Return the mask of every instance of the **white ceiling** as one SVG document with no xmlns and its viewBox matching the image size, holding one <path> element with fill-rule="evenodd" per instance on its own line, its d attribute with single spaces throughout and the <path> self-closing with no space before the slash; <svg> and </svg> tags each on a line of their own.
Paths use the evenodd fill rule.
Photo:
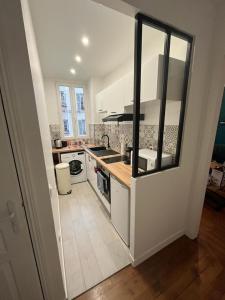
<svg viewBox="0 0 225 300">
<path fill-rule="evenodd" d="M 30 5 L 41 63 L 44 76 L 49 77 L 68 80 L 87 80 L 91 77 L 100 76 L 104 76 L 120 65 L 129 58 L 133 56 L 134 32 L 134 19 L 90 0 L 30 0 Z M 82 35 L 87 35 L 90 40 L 90 44 L 87 48 L 82 45 L 81 40 Z M 74 57 L 77 54 L 82 57 L 82 63 L 79 64 L 75 62 Z M 75 68 L 77 73 L 75 76 L 69 73 L 70 68 Z"/>
</svg>

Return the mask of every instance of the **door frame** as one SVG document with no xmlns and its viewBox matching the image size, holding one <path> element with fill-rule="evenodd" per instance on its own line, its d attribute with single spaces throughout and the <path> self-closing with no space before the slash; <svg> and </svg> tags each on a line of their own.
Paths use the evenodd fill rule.
<svg viewBox="0 0 225 300">
<path fill-rule="evenodd" d="M 20 0 L 2 0 L 1 4 L 3 8 L 0 12 L 0 81 L 3 102 L 15 159 L 19 182 L 24 203 L 24 208 L 27 216 L 27 220 L 39 273 L 45 300 L 61 300 L 65 299 L 65 295 L 56 238 L 46 171 L 45 167 L 43 151 L 35 100 L 33 84 L 26 41 L 21 5 Z"/>
<path fill-rule="evenodd" d="M 13 276 L 18 289 L 18 293 L 20 296 L 28 293 L 27 297 L 31 297 L 35 291 L 36 298 L 44 300 L 44 296 L 43 289 L 41 284 L 40 275 L 35 254 L 34 253 L 34 247 L 31 236 L 30 229 L 28 225 L 27 216 L 24 205 L 24 201 L 21 189 L 20 181 L 18 177 L 18 171 L 16 167 L 15 156 L 12 145 L 12 140 L 9 132 L 9 128 L 4 106 L 1 87 L 0 84 L 0 107 L 1 121 L 3 125 L 1 136 L 3 134 L 3 140 L 6 144 L 7 149 L 7 154 L 3 161 L 8 158 L 3 164 L 8 161 L 7 165 L 13 184 L 11 192 L 8 189 L 8 185 L 12 186 L 10 181 L 5 182 L 7 186 L 4 186 L 3 194 L 11 194 L 15 199 L 8 197 L 8 200 L 3 199 L 3 207 L 10 203 L 14 213 L 17 219 L 13 225 L 11 221 L 8 224 L 8 229 L 13 227 L 13 235 L 8 231 L 8 236 L 4 238 L 4 225 L 2 230 L 3 238 L 3 242 L 5 239 L 6 251 L 17 250 L 24 251 L 23 254 L 13 255 L 10 265 L 15 272 Z M 26 269 L 29 273 L 29 275 L 22 276 L 18 272 L 23 271 L 18 269 L 18 262 L 21 257 L 21 262 L 23 261 L 30 264 L 26 264 Z M 27 279 L 32 286 L 32 290 L 28 290 L 26 287 L 26 281 Z M 8 217 L 3 214 L 3 222 L 4 224 L 4 219 Z M 7 240 L 8 239 L 9 244 L 7 247 Z M 11 286 L 7 286 L 11 291 Z M 3 149 L 6 145 L 2 145 Z M 21 224 L 23 228 L 19 228 Z M 9 175 L 6 175 L 8 179 Z M 2 262 L 4 263 L 4 258 Z M 22 244 L 23 248 L 21 249 Z M 8 219 L 10 219 L 9 215 Z"/>
</svg>

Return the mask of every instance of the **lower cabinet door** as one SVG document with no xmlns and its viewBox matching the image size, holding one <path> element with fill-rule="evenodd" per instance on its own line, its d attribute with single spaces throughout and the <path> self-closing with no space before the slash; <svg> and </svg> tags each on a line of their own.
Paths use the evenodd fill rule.
<svg viewBox="0 0 225 300">
<path fill-rule="evenodd" d="M 112 176 L 111 177 L 111 219 L 112 223 L 120 236 L 126 244 L 129 247 L 130 237 L 130 196 L 129 189 L 118 181 Z"/>
<path fill-rule="evenodd" d="M 86 153 L 86 162 L 87 174 L 87 178 L 89 181 L 90 183 L 91 177 L 91 160 L 90 155 Z"/>
</svg>

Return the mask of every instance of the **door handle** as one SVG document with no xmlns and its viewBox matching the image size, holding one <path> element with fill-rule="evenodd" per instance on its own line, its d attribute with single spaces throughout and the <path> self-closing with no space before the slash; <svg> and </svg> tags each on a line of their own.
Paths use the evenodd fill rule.
<svg viewBox="0 0 225 300">
<path fill-rule="evenodd" d="M 9 200 L 8 202 L 7 200 L 7 205 L 8 217 L 9 219 L 14 233 L 18 233 L 19 229 L 18 227 L 17 216 L 15 210 L 15 206 L 13 202 Z"/>
</svg>

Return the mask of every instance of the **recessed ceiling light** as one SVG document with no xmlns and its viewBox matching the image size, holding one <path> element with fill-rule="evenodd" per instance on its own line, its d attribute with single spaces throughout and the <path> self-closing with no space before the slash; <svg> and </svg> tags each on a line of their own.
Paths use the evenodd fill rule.
<svg viewBox="0 0 225 300">
<path fill-rule="evenodd" d="M 82 60 L 82 59 L 79 55 L 77 55 L 76 54 L 75 59 L 79 64 Z"/>
<path fill-rule="evenodd" d="M 81 40 L 84 46 L 88 46 L 89 44 L 89 40 L 87 36 L 83 36 Z"/>
<path fill-rule="evenodd" d="M 75 75 L 76 74 L 76 70 L 73 68 L 71 68 L 70 71 L 71 74 Z"/>
</svg>

